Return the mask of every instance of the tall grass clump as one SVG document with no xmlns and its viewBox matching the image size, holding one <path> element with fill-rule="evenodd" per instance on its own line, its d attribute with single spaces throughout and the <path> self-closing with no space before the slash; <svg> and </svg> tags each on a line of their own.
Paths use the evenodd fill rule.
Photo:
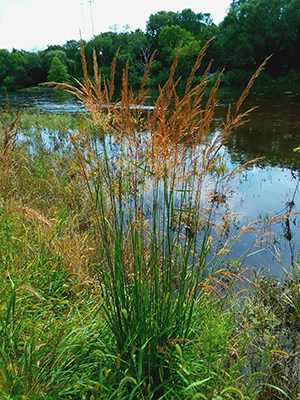
<svg viewBox="0 0 300 400">
<path fill-rule="evenodd" d="M 300 322 L 299 291 L 300 287 L 299 276 L 299 266 L 287 275 L 287 279 L 283 282 L 269 274 L 260 276 L 255 281 L 264 294 L 256 288 L 251 291 L 245 301 L 239 320 L 245 334 L 254 337 L 253 345 L 247 349 L 248 357 L 247 367 L 248 371 L 265 371 L 261 378 L 258 393 L 258 399 L 270 400 L 276 398 L 281 398 L 279 388 L 286 393 L 286 398 L 296 399 L 299 393 L 300 383 L 299 332 Z"/>
<path fill-rule="evenodd" d="M 240 168 L 228 173 L 222 157 L 223 148 L 234 129 L 244 122 L 251 110 L 241 112 L 241 107 L 255 79 L 264 66 L 266 61 L 260 67 L 243 92 L 234 110 L 229 109 L 226 120 L 215 129 L 211 129 L 221 76 L 215 82 L 206 101 L 204 97 L 209 67 L 205 71 L 200 82 L 195 86 L 193 81 L 209 42 L 200 52 L 189 78 L 183 95 L 179 96 L 174 76 L 179 54 L 178 50 L 166 84 L 160 90 L 153 107 L 146 106 L 148 72 L 153 56 L 146 68 L 139 92 L 135 94 L 128 86 L 128 63 L 124 71 L 120 98 L 114 101 L 114 74 L 117 57 L 113 61 L 110 81 L 102 81 L 94 51 L 94 77 L 89 79 L 83 46 L 81 50 L 84 79 L 75 86 L 50 82 L 77 96 L 90 114 L 89 118 L 97 132 L 92 134 L 81 124 L 78 134 L 70 134 L 82 181 L 82 189 L 92 199 L 94 229 L 97 252 L 93 265 L 103 296 L 101 310 L 115 344 L 116 375 L 119 380 L 119 393 L 128 393 L 131 399 L 143 396 L 175 398 L 176 388 L 174 373 L 187 385 L 186 395 L 192 396 L 203 384 L 209 394 L 209 378 L 189 385 L 183 372 L 186 368 L 182 360 L 182 347 L 189 342 L 193 316 L 208 300 L 209 293 L 216 294 L 220 308 L 225 295 L 230 292 L 235 281 L 249 282 L 246 273 L 237 275 L 224 270 L 224 258 L 237 238 L 224 238 L 233 214 L 222 214 L 219 206 L 230 194 L 230 183 Z M 233 392 L 240 394 L 237 389 L 232 388 Z"/>
<path fill-rule="evenodd" d="M 81 218 L 83 213 L 83 203 L 80 199 L 81 188 L 77 188 L 76 180 L 68 176 L 68 172 L 72 170 L 72 160 L 47 151 L 42 145 L 32 151 L 24 141 L 25 112 L 11 108 L 8 100 L 6 108 L 0 110 L 0 399 L 40 398 L 58 399 L 61 393 L 74 393 L 78 378 L 74 378 L 74 369 L 78 370 L 78 360 L 84 357 L 86 345 L 91 335 L 95 333 L 88 321 L 88 316 L 95 303 L 94 297 L 91 304 L 88 297 L 84 304 L 84 310 L 78 305 L 86 295 L 87 282 L 85 264 L 85 257 L 82 242 L 90 249 L 87 233 L 82 234 L 76 212 L 76 204 L 80 202 Z M 82 330 L 81 320 L 86 321 Z M 99 323 L 92 322 L 99 328 Z"/>
</svg>

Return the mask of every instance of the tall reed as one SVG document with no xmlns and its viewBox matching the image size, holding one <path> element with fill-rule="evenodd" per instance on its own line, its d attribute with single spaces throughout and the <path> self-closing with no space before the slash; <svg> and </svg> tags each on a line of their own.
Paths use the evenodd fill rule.
<svg viewBox="0 0 300 400">
<path fill-rule="evenodd" d="M 12 169 L 13 159 L 12 154 L 15 147 L 19 132 L 18 127 L 22 113 L 17 107 L 17 111 L 14 114 L 10 105 L 8 95 L 7 97 L 7 111 L 2 117 L 0 123 L 0 186 L 2 190 L 4 198 L 4 202 L 6 203 L 8 196 L 8 194 L 11 190 L 11 176 L 13 173 Z"/>
<path fill-rule="evenodd" d="M 230 173 L 225 173 L 222 150 L 233 130 L 244 122 L 251 110 L 240 113 L 240 108 L 250 89 L 255 78 L 263 68 L 266 60 L 260 67 L 239 99 L 234 113 L 229 108 L 226 120 L 213 130 L 212 125 L 221 75 L 213 86 L 206 102 L 204 96 L 208 78 L 209 66 L 205 71 L 199 84 L 193 87 L 193 79 L 201 64 L 208 42 L 199 54 L 181 98 L 178 94 L 178 82 L 173 82 L 180 49 L 177 53 L 166 84 L 158 89 L 158 95 L 152 109 L 146 106 L 147 91 L 146 86 L 151 59 L 147 65 L 139 92 L 135 94 L 128 86 L 128 63 L 123 74 L 122 90 L 119 99 L 114 101 L 114 74 L 117 57 L 113 60 L 110 81 L 103 81 L 99 72 L 96 53 L 94 51 L 94 75 L 92 80 L 88 76 L 83 44 L 81 50 L 84 77 L 83 82 L 77 81 L 77 87 L 51 82 L 76 96 L 90 113 L 90 119 L 99 132 L 95 137 L 81 126 L 78 135 L 70 134 L 86 192 L 93 201 L 95 232 L 98 245 L 98 260 L 94 267 L 99 274 L 103 293 L 103 309 L 107 324 L 115 339 L 118 369 L 124 362 L 128 367 L 128 375 L 139 385 L 144 384 L 160 394 L 165 381 L 171 378 L 170 360 L 182 341 L 188 340 L 194 307 L 206 291 L 215 291 L 221 299 L 234 279 L 249 280 L 244 276 L 238 277 L 225 271 L 222 264 L 224 256 L 229 252 L 234 239 L 216 251 L 208 264 L 208 257 L 214 238 L 220 239 L 226 230 L 226 224 L 217 224 L 214 217 L 218 212 L 214 195 L 219 192 L 224 199 L 230 194 L 230 183 L 239 168 Z M 230 224 L 231 215 L 226 215 L 226 223 Z"/>
</svg>

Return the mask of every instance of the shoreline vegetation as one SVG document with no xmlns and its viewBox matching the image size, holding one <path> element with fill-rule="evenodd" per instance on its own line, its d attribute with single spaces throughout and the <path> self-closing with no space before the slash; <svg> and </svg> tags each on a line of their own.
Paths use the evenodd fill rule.
<svg viewBox="0 0 300 400">
<path fill-rule="evenodd" d="M 141 108 L 147 97 L 146 84 L 155 55 L 148 60 L 137 95 L 130 88 L 128 62 L 122 74 L 120 98 L 117 105 L 113 100 L 117 75 L 117 56 L 113 61 L 108 80 L 100 73 L 95 49 L 91 66 L 85 56 L 86 46 L 81 46 L 83 80 L 75 87 L 67 83 L 50 83 L 75 95 L 90 113 L 73 120 L 70 134 L 70 116 L 58 115 L 54 131 L 45 114 L 39 124 L 48 126 L 49 142 L 46 148 L 40 129 L 29 126 L 27 134 L 19 144 L 19 126 L 22 122 L 22 111 L 11 109 L 9 102 L 1 114 L 0 145 L 0 397 L 6 400 L 53 399 L 57 400 L 138 399 L 270 400 L 279 399 L 297 400 L 299 392 L 299 330 L 300 324 L 299 259 L 290 271 L 283 269 L 286 278 L 284 282 L 241 265 L 240 260 L 232 260 L 230 269 L 223 266 L 232 244 L 250 230 L 257 233 L 257 243 L 268 239 L 272 225 L 292 215 L 292 204 L 287 215 L 275 215 L 262 225 L 260 220 L 243 227 L 236 237 L 226 235 L 233 216 L 220 208 L 230 194 L 230 181 L 245 165 L 228 172 L 220 153 L 234 129 L 251 116 L 251 109 L 241 112 L 242 104 L 266 63 L 266 59 L 253 75 L 235 106 L 228 109 L 227 118 L 215 129 L 211 128 L 221 76 L 216 79 L 207 100 L 203 102 L 203 92 L 207 84 L 209 69 L 193 84 L 209 43 L 198 54 L 182 96 L 178 97 L 176 72 L 180 62 L 180 51 L 176 53 L 165 83 L 160 89 L 154 107 L 146 112 Z M 93 78 L 89 77 L 89 67 L 94 71 Z"/>
<path fill-rule="evenodd" d="M 93 49 L 96 49 L 97 63 L 102 75 L 105 79 L 110 79 L 110 66 L 117 50 L 119 54 L 115 72 L 117 89 L 121 88 L 122 73 L 129 61 L 128 80 L 130 87 L 139 88 L 141 84 L 144 70 L 155 50 L 155 55 L 150 69 L 150 73 L 146 83 L 148 87 L 162 86 L 166 81 L 178 47 L 181 43 L 178 67 L 174 76 L 180 79 L 179 85 L 185 86 L 200 49 L 210 38 L 215 37 L 208 49 L 201 66 L 194 78 L 194 84 L 199 83 L 206 69 L 210 64 L 210 86 L 214 85 L 221 71 L 223 71 L 220 85 L 237 86 L 245 86 L 264 59 L 273 54 L 266 67 L 256 80 L 256 84 L 263 85 L 300 84 L 300 64 L 298 54 L 300 43 L 300 15 L 299 0 L 255 0 L 233 0 L 224 19 L 218 26 L 214 24 L 209 14 L 196 13 L 189 9 L 184 9 L 180 12 L 160 11 L 149 16 L 146 31 L 139 30 L 133 31 L 126 30 L 122 32 L 112 31 L 99 34 L 84 43 L 89 75 L 93 77 Z M 80 57 L 80 41 L 70 40 L 63 45 L 50 45 L 44 50 L 33 52 L 15 49 L 10 52 L 4 49 L 0 49 L 0 89 L 11 91 L 36 86 L 47 80 L 74 84 L 74 78 L 82 82 L 83 78 Z"/>
</svg>

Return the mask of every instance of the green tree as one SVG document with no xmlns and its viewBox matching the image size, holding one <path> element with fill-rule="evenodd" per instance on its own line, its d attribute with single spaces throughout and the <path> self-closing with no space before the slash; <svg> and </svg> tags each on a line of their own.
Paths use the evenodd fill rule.
<svg viewBox="0 0 300 400">
<path fill-rule="evenodd" d="M 80 52 L 80 41 L 72 40 L 68 40 L 63 46 L 63 48 L 65 52 L 67 57 L 67 61 L 68 71 L 72 76 L 76 76 L 78 77 L 82 75 L 81 57 Z"/>
<path fill-rule="evenodd" d="M 13 49 L 10 56 L 13 64 L 13 71 L 12 75 L 14 76 L 17 88 L 26 87 L 30 86 L 32 83 L 31 79 L 28 75 L 27 73 L 28 61 L 28 57 L 26 52 L 22 50 L 20 51 Z"/>
<path fill-rule="evenodd" d="M 155 63 L 151 70 L 151 73 L 156 72 L 159 84 L 164 84 L 163 80 L 167 77 L 170 65 L 174 62 L 175 55 L 180 45 L 181 45 L 179 56 L 178 65 L 176 71 L 176 78 L 182 77 L 183 79 L 188 77 L 199 53 L 201 48 L 201 42 L 194 37 L 191 32 L 184 29 L 177 25 L 173 26 L 165 26 L 159 35 L 160 63 Z M 161 65 L 160 70 L 157 67 Z"/>
<path fill-rule="evenodd" d="M 146 33 L 152 37 L 158 37 L 160 33 L 163 29 L 166 26 L 179 25 L 179 23 L 178 14 L 174 12 L 170 11 L 169 12 L 165 11 L 160 11 L 155 14 L 151 14 L 147 22 L 146 31 Z"/>
<path fill-rule="evenodd" d="M 202 13 L 195 13 L 190 9 L 185 9 L 178 13 L 179 25 L 182 28 L 190 32 L 196 37 L 200 34 L 203 27 L 205 25 L 203 21 L 204 17 Z"/>
<path fill-rule="evenodd" d="M 181 48 L 179 55 L 178 64 L 178 71 L 179 75 L 185 78 L 189 76 L 194 65 L 196 61 L 198 55 L 201 49 L 201 42 L 198 40 L 193 40 Z"/>
<path fill-rule="evenodd" d="M 163 59 L 167 61 L 168 64 L 172 63 L 175 55 L 176 51 L 180 44 L 184 47 L 194 40 L 194 38 L 192 34 L 179 26 L 165 26 L 159 35 L 159 45 L 161 49 L 161 54 Z"/>
<path fill-rule="evenodd" d="M 43 61 L 42 52 L 35 53 L 27 52 L 26 55 L 27 59 L 26 70 L 29 80 L 30 78 L 31 85 L 35 86 L 47 80 L 47 74 L 48 70 L 45 70 L 42 65 Z"/>
<path fill-rule="evenodd" d="M 61 62 L 59 58 L 55 56 L 52 61 L 48 75 L 48 80 L 54 82 L 64 83 L 68 83 L 69 81 L 69 75 L 67 71 L 67 67 Z"/>
<path fill-rule="evenodd" d="M 86 43 L 84 47 L 87 61 L 89 68 L 88 72 L 93 75 L 93 50 L 95 50 L 99 67 L 109 67 L 116 53 L 117 49 L 116 39 L 117 37 L 117 33 L 107 32 L 93 37 L 90 41 Z"/>
<path fill-rule="evenodd" d="M 228 14 L 220 25 L 220 33 L 222 42 L 223 54 L 223 64 L 229 69 L 237 68 L 249 71 L 255 70 L 260 63 L 268 56 L 274 54 L 268 63 L 266 69 L 271 75 L 276 76 L 283 74 L 293 67 L 294 57 L 295 52 L 298 52 L 295 46 L 299 41 L 300 17 L 300 0 L 233 0 Z"/>
<path fill-rule="evenodd" d="M 139 66 L 143 71 L 146 66 L 154 50 L 150 42 L 145 34 L 139 29 L 137 29 L 129 35 L 128 40 L 129 38 L 128 45 L 131 52 L 131 56 L 135 64 Z"/>
<path fill-rule="evenodd" d="M 72 40 L 68 40 L 63 46 L 64 51 L 69 59 L 70 59 L 74 60 L 80 53 L 80 41 Z"/>
<path fill-rule="evenodd" d="M 3 81 L 7 76 L 12 74 L 13 70 L 13 65 L 12 61 L 11 56 L 8 50 L 2 49 L 0 51 L 0 86 L 3 82 Z"/>
<path fill-rule="evenodd" d="M 67 66 L 68 62 L 68 59 L 65 51 L 64 50 L 56 49 L 57 50 L 51 48 L 56 46 L 48 46 L 48 50 L 47 48 L 43 53 L 44 64 L 45 68 L 49 69 L 52 61 L 54 57 L 57 57 L 63 64 Z"/>
<path fill-rule="evenodd" d="M 201 33 L 198 38 L 199 38 L 202 44 L 204 44 L 213 37 L 214 39 L 210 44 L 205 53 L 204 58 L 201 64 L 201 69 L 203 72 L 211 61 L 212 61 L 211 71 L 222 70 L 223 66 L 221 62 L 221 57 L 222 49 L 219 31 L 219 27 L 213 23 L 208 25 L 205 25 L 201 31 Z"/>
<path fill-rule="evenodd" d="M 17 88 L 15 77 L 11 76 L 7 75 L 3 81 L 3 84 L 7 90 L 8 91 L 15 91 Z"/>
<path fill-rule="evenodd" d="M 5 50 L 0 50 L 0 83 L 4 83 L 8 90 L 17 89 L 25 87 L 31 86 L 33 82 L 31 77 L 28 73 L 29 67 L 29 53 L 22 50 L 21 51 L 13 49 L 11 53 Z"/>
</svg>

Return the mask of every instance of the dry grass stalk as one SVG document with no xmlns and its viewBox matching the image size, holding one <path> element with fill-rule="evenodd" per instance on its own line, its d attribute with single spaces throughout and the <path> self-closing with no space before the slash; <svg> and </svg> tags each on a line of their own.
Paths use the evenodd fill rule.
<svg viewBox="0 0 300 400">
<path fill-rule="evenodd" d="M 42 214 L 35 210 L 26 206 L 15 206 L 17 207 L 10 208 L 4 215 L 4 216 L 9 215 L 15 213 L 22 213 L 32 218 L 36 221 L 45 225 L 49 227 L 50 225 L 49 221 L 45 218 Z"/>
<path fill-rule="evenodd" d="M 239 99 L 236 106 L 236 110 L 235 115 L 238 113 L 240 108 L 248 94 L 255 80 L 261 72 L 269 59 L 272 57 L 270 56 L 268 57 L 267 57 L 259 67 L 255 73 L 251 78 L 242 94 Z"/>
<path fill-rule="evenodd" d="M 9 159 L 9 154 L 15 147 L 17 139 L 18 133 L 19 133 L 18 128 L 22 113 L 17 108 L 16 115 L 8 128 L 0 129 L 0 133 L 3 138 L 3 143 L 0 156 L 0 163 L 2 164 L 3 172 L 5 173 Z M 10 104 L 8 98 L 7 99 L 8 105 L 8 109 L 10 116 L 12 116 L 11 111 Z"/>
<path fill-rule="evenodd" d="M 22 290 L 27 291 L 31 293 L 39 300 L 45 300 L 35 289 L 30 286 L 23 284 L 19 286 L 17 290 L 18 291 Z"/>
</svg>

